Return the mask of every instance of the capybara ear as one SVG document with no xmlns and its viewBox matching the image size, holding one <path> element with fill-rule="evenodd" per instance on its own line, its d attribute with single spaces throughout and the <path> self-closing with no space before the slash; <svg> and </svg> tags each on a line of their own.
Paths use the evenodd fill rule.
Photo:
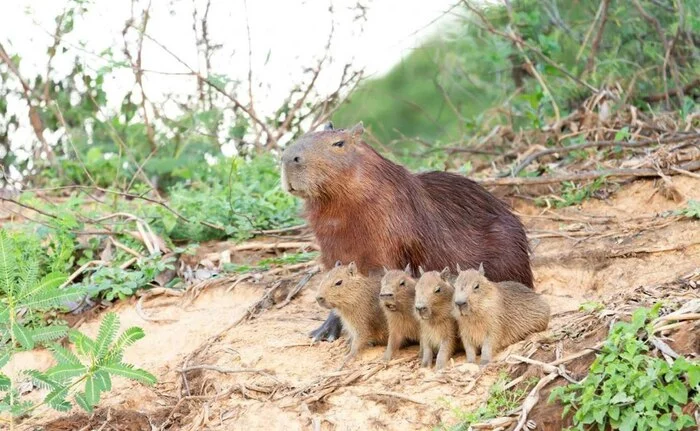
<svg viewBox="0 0 700 431">
<path fill-rule="evenodd" d="M 356 263 L 353 261 L 348 264 L 348 273 L 353 276 L 356 274 L 357 270 Z"/>
<path fill-rule="evenodd" d="M 450 268 L 448 267 L 446 267 L 441 271 L 440 276 L 443 281 L 447 281 L 448 276 L 450 275 Z"/>
<path fill-rule="evenodd" d="M 334 266 L 334 267 L 338 267 L 342 265 L 342 262 L 339 260 L 337 260 Z"/>
<path fill-rule="evenodd" d="M 478 270 L 479 274 L 484 275 L 485 273 L 484 269 L 483 262 L 481 262 Z"/>
<path fill-rule="evenodd" d="M 387 266 L 383 266 L 384 275 L 385 274 L 386 274 L 390 271 L 385 267 Z"/>
<path fill-rule="evenodd" d="M 424 270 L 423 270 L 422 266 L 419 265 L 419 274 L 422 276 L 424 274 Z"/>
<path fill-rule="evenodd" d="M 323 130 L 327 131 L 330 130 L 334 130 L 333 122 L 329 121 L 324 125 Z"/>
<path fill-rule="evenodd" d="M 362 120 L 354 126 L 350 129 L 350 134 L 353 138 L 357 139 L 357 138 L 361 137 L 364 132 L 364 128 Z"/>
<path fill-rule="evenodd" d="M 409 275 L 412 275 L 411 267 L 410 263 L 408 263 L 404 270 L 405 273 Z"/>
<path fill-rule="evenodd" d="M 461 271 L 461 269 L 459 263 L 456 264 L 457 273 L 460 273 Z"/>
</svg>

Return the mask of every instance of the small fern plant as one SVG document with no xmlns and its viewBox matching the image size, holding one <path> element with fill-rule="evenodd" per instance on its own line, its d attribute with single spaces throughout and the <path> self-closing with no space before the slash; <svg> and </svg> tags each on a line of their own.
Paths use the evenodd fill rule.
<svg viewBox="0 0 700 431">
<path fill-rule="evenodd" d="M 39 327 L 30 327 L 26 324 L 35 315 L 51 309 L 60 309 L 70 302 L 77 300 L 84 294 L 83 290 L 73 287 L 64 287 L 66 275 L 54 272 L 40 277 L 39 256 L 35 253 L 22 252 L 16 241 L 7 231 L 0 229 L 0 370 L 10 368 L 9 375 L 0 372 L 0 422 L 3 414 L 10 413 L 10 425 L 14 416 L 25 414 L 44 404 L 59 410 L 67 410 L 72 406 L 67 400 L 70 396 L 85 410 L 90 411 L 99 401 L 101 393 L 111 389 L 111 375 L 122 376 L 146 383 L 155 383 L 155 378 L 150 374 L 122 361 L 124 349 L 145 335 L 138 327 L 129 328 L 117 337 L 119 323 L 117 315 L 112 313 L 107 314 L 101 324 L 97 337 L 94 341 L 77 330 L 70 330 L 64 325 L 54 325 Z M 32 349 L 38 344 L 48 346 L 58 364 L 47 371 L 25 370 L 24 374 L 36 385 L 50 391 L 42 403 L 34 404 L 22 401 L 15 385 L 15 378 L 10 361 L 15 353 Z M 76 353 L 54 342 L 66 335 L 75 348 Z M 81 383 L 85 388 L 79 390 Z"/>
</svg>

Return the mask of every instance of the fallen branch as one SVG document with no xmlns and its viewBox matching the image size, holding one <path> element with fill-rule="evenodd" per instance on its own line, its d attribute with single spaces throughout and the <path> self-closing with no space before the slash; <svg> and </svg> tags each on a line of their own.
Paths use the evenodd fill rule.
<svg viewBox="0 0 700 431">
<path fill-rule="evenodd" d="M 303 278 L 298 282 L 294 289 L 290 291 L 285 299 L 275 307 L 278 309 L 282 308 L 290 303 L 291 301 L 311 279 L 314 275 L 320 272 L 320 267 L 316 267 L 308 271 L 307 271 Z"/>
<path fill-rule="evenodd" d="M 682 142 L 693 139 L 700 139 L 700 134 L 691 134 L 689 135 L 678 135 L 667 138 L 657 139 L 646 139 L 642 140 L 625 142 L 617 141 L 608 141 L 586 142 L 581 144 L 564 147 L 550 148 L 533 153 L 528 156 L 518 165 L 512 169 L 510 173 L 504 173 L 498 176 L 503 177 L 510 176 L 515 177 L 526 167 L 534 161 L 543 156 L 551 154 L 562 154 L 588 148 L 617 147 L 633 148 L 656 144 L 665 144 Z"/>
<path fill-rule="evenodd" d="M 234 369 L 230 368 L 224 368 L 213 365 L 201 364 L 203 365 L 195 365 L 180 369 L 182 373 L 187 372 L 195 370 L 207 370 L 214 371 L 227 374 L 248 373 L 264 375 L 270 376 L 275 373 L 270 370 L 266 370 L 251 368 Z"/>
<path fill-rule="evenodd" d="M 616 168 L 616 169 L 597 170 L 578 173 L 565 174 L 556 176 L 525 177 L 490 178 L 477 180 L 478 183 L 488 186 L 502 186 L 533 185 L 557 183 L 568 181 L 579 181 L 596 179 L 602 177 L 635 177 L 639 178 L 652 177 L 659 177 L 659 170 L 647 168 L 631 169 Z M 700 160 L 686 163 L 677 167 L 681 169 L 692 172 L 700 169 Z M 670 169 L 662 169 L 662 173 L 670 176 L 680 174 Z"/>
<path fill-rule="evenodd" d="M 374 392 L 367 393 L 360 395 L 366 397 L 374 397 L 378 396 L 383 397 L 389 397 L 407 401 L 417 404 L 422 405 L 427 405 L 424 402 L 412 397 L 398 393 L 394 392 L 382 391 L 376 391 Z"/>
<path fill-rule="evenodd" d="M 284 249 L 308 249 L 319 250 L 318 245 L 310 242 L 282 242 L 278 243 L 248 243 L 236 246 L 232 248 L 232 251 L 240 252 L 241 251 L 262 250 L 266 251 Z"/>
<path fill-rule="evenodd" d="M 521 431 L 525 426 L 527 422 L 527 418 L 529 413 L 539 400 L 541 390 L 548 384 L 560 376 L 557 372 L 552 372 L 540 380 L 534 388 L 530 392 L 523 403 L 521 413 L 516 426 L 512 431 Z"/>
</svg>

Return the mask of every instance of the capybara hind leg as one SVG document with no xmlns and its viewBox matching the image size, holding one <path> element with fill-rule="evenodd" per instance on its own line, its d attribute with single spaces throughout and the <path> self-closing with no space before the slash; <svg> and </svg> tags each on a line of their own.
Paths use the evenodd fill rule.
<svg viewBox="0 0 700 431">
<path fill-rule="evenodd" d="M 314 341 L 327 341 L 331 342 L 339 338 L 342 328 L 342 323 L 337 315 L 334 311 L 331 311 L 328 317 L 324 323 L 319 327 L 311 332 L 310 335 Z"/>
</svg>

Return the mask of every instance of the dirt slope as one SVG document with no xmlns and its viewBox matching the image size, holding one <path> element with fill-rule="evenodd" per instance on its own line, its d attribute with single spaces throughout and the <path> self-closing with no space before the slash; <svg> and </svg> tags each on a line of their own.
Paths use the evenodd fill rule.
<svg viewBox="0 0 700 431">
<path fill-rule="evenodd" d="M 313 302 L 316 276 L 291 303 L 279 309 L 273 305 L 255 316 L 230 327 L 266 294 L 274 299 L 268 288 L 277 278 L 285 281 L 277 288 L 284 293 L 303 275 L 299 273 L 265 277 L 258 283 L 241 282 L 229 292 L 231 280 L 207 287 L 185 308 L 186 298 L 157 296 L 143 305 L 149 316 L 173 321 L 145 322 L 136 311 L 135 301 L 115 305 L 123 326 L 139 325 L 145 329 L 146 338 L 128 350 L 125 359 L 154 373 L 160 382 L 152 389 L 118 380 L 101 405 L 105 408 L 90 420 L 75 410 L 76 416 L 61 415 L 47 410 L 21 425 L 19 429 L 123 429 L 290 430 L 430 429 L 442 422 L 448 424 L 456 422 L 453 406 L 467 411 L 485 400 L 488 390 L 506 364 L 494 364 L 481 371 L 475 366 L 464 363 L 463 353 L 454 358 L 454 365 L 442 373 L 418 368 L 416 346 L 401 351 L 389 366 L 381 362 L 382 347 L 369 348 L 354 365 L 338 372 L 346 347 L 344 340 L 310 346 L 307 333 L 323 320 L 327 314 Z M 555 314 L 548 333 L 536 335 L 511 350 L 530 351 L 553 346 L 553 335 L 577 314 L 571 312 L 587 301 L 603 301 L 641 286 L 658 285 L 700 269 L 700 224 L 671 214 L 680 204 L 662 197 L 652 181 L 637 181 L 624 187 L 606 201 L 589 200 L 579 208 L 548 210 L 525 203 L 515 205 L 528 229 L 532 243 L 536 290 L 545 294 Z M 14 365 L 17 369 L 50 366 L 50 356 L 41 350 L 18 355 Z M 700 199 L 700 179 L 676 176 L 673 183 L 688 198 Z M 93 319 L 81 325 L 82 330 L 95 334 L 99 320 Z M 183 375 L 182 366 L 214 365 L 213 369 L 194 369 Z M 44 395 L 37 388 L 32 396 Z M 563 354 L 570 353 L 565 342 Z"/>
</svg>

